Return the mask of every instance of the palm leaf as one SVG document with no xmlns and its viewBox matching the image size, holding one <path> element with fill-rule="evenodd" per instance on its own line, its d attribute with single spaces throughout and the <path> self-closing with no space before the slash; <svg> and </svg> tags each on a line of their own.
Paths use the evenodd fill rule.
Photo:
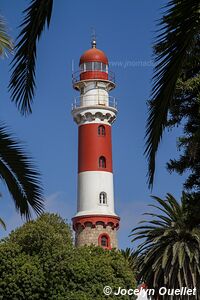
<svg viewBox="0 0 200 300">
<path fill-rule="evenodd" d="M 13 48 L 13 45 L 11 37 L 8 35 L 6 25 L 4 20 L 2 16 L 0 16 L 0 56 L 2 56 L 6 55 L 6 49 L 8 52 L 12 52 Z"/>
<path fill-rule="evenodd" d="M 0 224 L 4 229 L 5 231 L 6 229 L 6 225 L 2 219 L 0 217 Z"/>
<path fill-rule="evenodd" d="M 199 0 L 184 0 L 180 1 L 174 0 L 170 0 L 167 6 L 167 11 L 160 23 L 161 28 L 160 33 L 157 38 L 156 47 L 161 49 L 155 58 L 157 64 L 154 71 L 153 82 L 154 80 L 149 108 L 149 113 L 147 122 L 146 137 L 146 148 L 145 153 L 148 160 L 148 178 L 149 186 L 152 187 L 154 178 L 155 168 L 155 157 L 166 125 L 168 113 L 172 102 L 176 84 L 183 66 L 187 54 L 190 50 L 193 44 L 194 40 L 200 29 L 200 11 L 199 13 L 200 5 Z"/>
<path fill-rule="evenodd" d="M 43 212 L 43 195 L 42 190 L 40 186 L 39 174 L 34 167 L 30 158 L 25 154 L 23 149 L 21 145 L 17 140 L 13 139 L 4 126 L 0 123 L 0 178 L 4 181 L 7 186 L 10 193 L 14 201 L 17 210 L 23 216 L 27 219 L 30 219 L 31 215 L 30 207 L 34 210 L 37 215 Z"/>
<path fill-rule="evenodd" d="M 4 229 L 5 231 L 6 229 L 6 225 L 2 219 L 0 217 L 0 224 Z M 0 192 L 0 197 L 2 197 L 2 194 Z"/>
<path fill-rule="evenodd" d="M 35 69 L 37 53 L 37 41 L 39 41 L 41 34 L 45 27 L 45 23 L 49 27 L 52 12 L 53 0 L 32 0 L 30 6 L 23 12 L 25 15 L 24 19 L 20 26 L 21 27 L 21 31 L 18 37 L 18 42 L 15 48 L 16 52 L 15 56 L 12 62 L 12 71 L 11 79 L 9 85 L 9 89 L 11 92 L 12 101 L 14 101 L 21 113 L 25 115 L 32 112 L 31 106 L 35 92 L 36 83 L 35 82 Z"/>
<path fill-rule="evenodd" d="M 165 249 L 163 254 L 162 261 L 162 268 L 164 269 L 165 268 L 167 263 L 169 259 L 169 257 L 168 253 L 171 247 L 169 244 Z"/>
<path fill-rule="evenodd" d="M 189 222 L 190 221 L 184 218 L 187 208 L 184 203 L 186 200 L 186 194 L 183 192 L 180 204 L 172 195 L 167 194 L 165 201 L 158 197 L 152 197 L 159 205 L 153 206 L 157 209 L 161 208 L 160 213 L 168 214 L 167 219 L 168 220 L 162 219 L 162 215 L 151 213 L 150 216 L 155 219 L 146 221 L 132 230 L 133 241 L 141 239 L 143 240 L 137 247 L 136 251 L 139 258 L 138 261 L 138 271 L 137 276 L 139 281 L 143 281 L 147 284 L 149 289 L 157 289 L 163 286 L 167 288 L 180 288 L 183 286 L 194 288 L 199 281 L 200 283 L 200 269 L 199 265 L 200 253 L 200 230 L 199 225 L 193 225 L 193 228 Z M 156 292 L 151 298 L 154 300 L 158 299 L 158 293 Z M 173 296 L 173 300 L 180 300 L 179 296 Z M 198 300 L 200 296 L 199 291 L 197 292 Z M 156 220 L 161 218 L 161 222 Z M 171 299 L 170 297 L 166 297 L 166 299 Z"/>
<path fill-rule="evenodd" d="M 167 224 L 169 224 L 167 225 L 171 224 L 171 219 L 165 216 L 156 214 L 154 213 L 143 213 L 143 215 L 151 216 L 152 217 L 156 217 L 162 220 Z"/>
</svg>

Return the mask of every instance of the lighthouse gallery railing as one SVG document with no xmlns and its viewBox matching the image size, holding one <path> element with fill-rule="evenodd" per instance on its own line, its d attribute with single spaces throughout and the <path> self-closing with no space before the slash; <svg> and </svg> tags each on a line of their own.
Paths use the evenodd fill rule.
<svg viewBox="0 0 200 300">
<path fill-rule="evenodd" d="M 90 95 L 74 97 L 74 101 L 72 104 L 72 110 L 76 109 L 77 108 L 89 106 L 100 106 L 105 108 L 106 107 L 112 107 L 116 109 L 117 109 L 117 103 L 116 98 L 112 96 L 108 96 L 95 94 L 94 95 Z"/>
</svg>

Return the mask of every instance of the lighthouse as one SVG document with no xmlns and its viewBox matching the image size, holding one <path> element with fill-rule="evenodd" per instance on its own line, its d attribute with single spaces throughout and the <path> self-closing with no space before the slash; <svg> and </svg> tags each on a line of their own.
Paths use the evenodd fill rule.
<svg viewBox="0 0 200 300">
<path fill-rule="evenodd" d="M 79 96 L 75 98 L 72 107 L 72 115 L 74 120 L 78 126 L 78 162 L 77 211 L 76 215 L 72 218 L 73 228 L 75 232 L 75 245 L 80 246 L 93 244 L 106 249 L 118 248 L 117 237 L 117 231 L 119 227 L 120 217 L 115 213 L 114 202 L 113 169 L 112 156 L 112 136 L 111 138 L 112 125 L 116 118 L 117 112 L 117 108 L 115 98 L 109 95 L 109 92 L 115 88 L 115 80 L 114 75 L 109 69 L 109 64 L 108 59 L 104 52 L 96 48 L 96 40 L 93 39 L 91 48 L 83 53 L 80 58 L 79 67 L 79 71 L 74 73 L 72 77 L 73 84 L 73 88 L 79 92 Z"/>
</svg>

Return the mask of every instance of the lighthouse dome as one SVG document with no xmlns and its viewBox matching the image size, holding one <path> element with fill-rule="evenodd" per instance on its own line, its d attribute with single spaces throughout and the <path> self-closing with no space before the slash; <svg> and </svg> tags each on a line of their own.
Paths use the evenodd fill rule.
<svg viewBox="0 0 200 300">
<path fill-rule="evenodd" d="M 113 78 L 108 77 L 110 76 L 108 63 L 108 59 L 105 53 L 101 50 L 96 48 L 96 42 L 94 39 L 92 42 L 92 48 L 84 52 L 80 58 L 79 65 L 79 81 L 88 80 L 94 79 L 96 82 L 96 80 L 113 81 Z"/>
<path fill-rule="evenodd" d="M 106 55 L 102 50 L 96 48 L 92 48 L 84 52 L 80 59 L 79 65 L 84 64 L 82 63 L 93 62 L 100 62 L 105 64 L 108 65 L 108 59 Z"/>
</svg>

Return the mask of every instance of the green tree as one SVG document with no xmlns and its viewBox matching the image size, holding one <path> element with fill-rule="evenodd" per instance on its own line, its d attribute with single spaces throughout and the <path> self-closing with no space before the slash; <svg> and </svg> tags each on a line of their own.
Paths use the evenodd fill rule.
<svg viewBox="0 0 200 300">
<path fill-rule="evenodd" d="M 176 126 L 182 125 L 183 129 L 183 135 L 178 140 L 178 149 L 182 151 L 179 159 L 170 160 L 167 166 L 170 171 L 175 171 L 180 174 L 188 170 L 191 172 L 184 185 L 185 189 L 200 192 L 200 73 L 199 75 L 200 67 L 200 45 L 199 47 L 200 38 L 196 37 L 195 45 L 188 55 L 181 74 L 177 82 L 172 104 L 169 110 L 169 114 L 166 126 L 170 129 Z"/>
<path fill-rule="evenodd" d="M 45 289 L 45 280 L 43 271 L 38 257 L 28 255 L 21 251 L 21 247 L 14 243 L 2 241 L 0 244 L 0 260 L 1 264 L 0 269 L 1 278 L 0 283 L 0 299 L 3 300 L 13 299 L 14 300 L 25 299 L 23 300 L 32 299 L 43 299 L 41 296 Z"/>
<path fill-rule="evenodd" d="M 25 216 L 28 220 L 31 215 L 30 207 L 39 215 L 43 210 L 43 201 L 42 190 L 40 185 L 39 174 L 33 164 L 29 156 L 26 155 L 24 150 L 22 146 L 17 139 L 14 139 L 8 131 L 4 124 L 0 122 L 0 179 L 6 184 L 11 195 L 14 201 L 16 209 L 20 212 L 21 216 Z M 6 29 L 5 22 L 1 16 L 0 19 L 0 56 L 6 55 L 6 50 L 11 51 L 13 47 L 11 39 L 7 33 Z"/>
<path fill-rule="evenodd" d="M 125 259 L 128 263 L 128 264 L 134 273 L 136 273 L 137 269 L 137 254 L 134 250 L 130 248 L 126 248 L 124 251 L 122 248 L 121 253 L 124 257 Z"/>
<path fill-rule="evenodd" d="M 196 39 L 200 31 L 200 0 L 184 0 L 180 1 L 174 0 L 170 0 L 166 6 L 166 10 L 163 17 L 160 22 L 160 29 L 155 46 L 155 59 L 156 65 L 153 79 L 154 81 L 149 108 L 149 114 L 147 122 L 146 137 L 146 154 L 148 159 L 149 167 L 148 176 L 149 174 L 149 184 L 152 188 L 155 169 L 155 158 L 162 136 L 167 124 L 167 119 L 171 105 L 173 105 L 175 92 L 177 81 L 182 73 L 188 57 L 195 44 Z"/>
<path fill-rule="evenodd" d="M 118 287 L 122 287 L 126 289 L 136 287 L 135 275 L 132 271 L 129 265 L 119 251 L 114 250 L 110 251 L 105 250 L 99 247 L 81 247 L 75 249 L 75 258 L 73 262 L 70 267 L 71 271 L 69 276 L 73 278 L 73 284 L 70 288 L 71 293 L 71 297 L 69 299 L 79 300 L 79 297 L 77 297 L 77 293 L 83 292 L 84 297 L 83 299 L 91 300 L 95 298 L 99 300 L 106 299 L 116 299 L 116 296 L 112 295 L 108 296 L 103 295 L 103 289 L 106 285 L 112 287 L 113 291 L 117 291 Z M 126 296 L 117 296 L 117 298 L 122 299 L 135 299 L 134 297 Z"/>
<path fill-rule="evenodd" d="M 166 127 L 171 130 L 175 126 L 181 126 L 182 130 L 182 135 L 178 138 L 177 147 L 180 154 L 178 158 L 172 159 L 167 163 L 167 169 L 171 172 L 175 172 L 181 175 L 186 172 L 187 176 L 184 186 L 185 191 L 187 191 L 187 196 L 188 208 L 191 212 L 191 219 L 198 224 L 200 224 L 200 72 L 199 74 L 200 67 L 200 56 L 199 37 L 198 35 L 192 49 L 188 54 L 183 70 L 177 82 L 172 104 L 170 108 Z"/>
<path fill-rule="evenodd" d="M 110 285 L 115 290 L 120 286 L 126 288 L 134 288 L 136 283 L 134 274 L 126 261 L 119 251 L 110 251 L 97 247 L 88 247 L 74 248 L 72 241 L 72 235 L 70 227 L 58 215 L 50 214 L 44 214 L 37 219 L 29 222 L 12 232 L 9 237 L 3 240 L 0 244 L 0 299 L 19 299 L 23 299 L 74 300 L 94 300 L 114 299 L 117 297 L 113 295 L 108 297 L 103 294 L 103 286 Z M 132 299 L 128 296 L 118 296 L 119 299 Z"/>
<path fill-rule="evenodd" d="M 139 257 L 138 260 L 138 272 L 139 280 L 143 281 L 147 284 L 149 288 L 154 288 L 156 291 L 156 295 L 151 299 L 162 299 L 157 297 L 159 288 L 164 286 L 170 289 L 183 287 L 194 288 L 198 288 L 198 284 L 200 281 L 200 227 L 191 223 L 188 217 L 188 212 L 185 205 L 186 201 L 186 196 L 183 192 L 180 205 L 172 195 L 168 194 L 164 200 L 154 196 L 153 197 L 157 204 L 149 205 L 156 209 L 156 213 L 146 213 L 147 216 L 153 217 L 153 219 L 148 221 L 144 220 L 141 225 L 132 230 L 133 241 L 143 239 L 137 249 Z M 200 293 L 198 289 L 197 294 L 197 298 L 191 295 L 190 299 L 200 299 Z M 178 296 L 174 295 L 172 299 L 185 299 L 186 296 Z M 165 296 L 165 299 L 171 299 L 170 296 Z"/>
</svg>

